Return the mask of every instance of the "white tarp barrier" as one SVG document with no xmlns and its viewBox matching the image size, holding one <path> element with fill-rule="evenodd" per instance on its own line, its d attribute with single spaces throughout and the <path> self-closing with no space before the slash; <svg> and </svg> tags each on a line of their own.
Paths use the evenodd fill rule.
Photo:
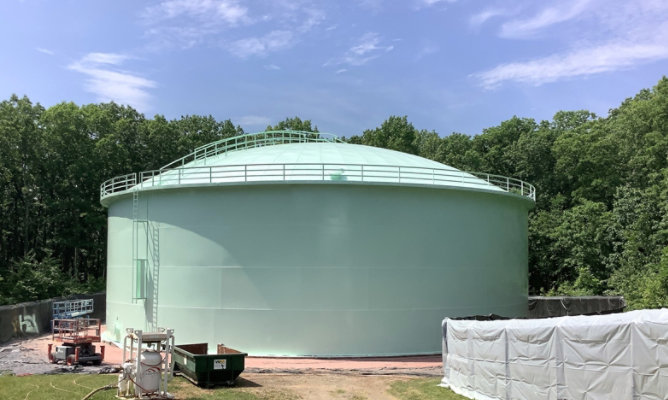
<svg viewBox="0 0 668 400">
<path fill-rule="evenodd" d="M 668 400 L 668 309 L 641 310 L 624 313 L 595 316 L 574 316 L 544 319 L 480 321 L 444 319 L 443 324 L 443 353 L 444 375 L 441 385 L 450 388 L 457 393 L 479 400 L 508 399 L 629 399 Z"/>
</svg>

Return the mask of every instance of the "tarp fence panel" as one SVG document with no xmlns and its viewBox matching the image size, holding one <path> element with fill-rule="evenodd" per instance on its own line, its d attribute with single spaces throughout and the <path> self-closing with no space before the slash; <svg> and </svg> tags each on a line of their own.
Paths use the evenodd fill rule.
<svg viewBox="0 0 668 400">
<path fill-rule="evenodd" d="M 441 384 L 461 394 L 479 400 L 505 399 L 668 399 L 668 309 L 641 310 L 624 313 L 594 316 L 578 316 L 541 319 L 481 321 L 444 319 L 443 324 L 443 355 L 444 377 Z"/>
</svg>

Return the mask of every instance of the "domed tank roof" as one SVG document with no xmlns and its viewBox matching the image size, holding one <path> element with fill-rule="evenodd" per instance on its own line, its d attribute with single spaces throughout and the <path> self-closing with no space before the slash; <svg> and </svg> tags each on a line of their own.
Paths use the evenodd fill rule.
<svg viewBox="0 0 668 400">
<path fill-rule="evenodd" d="M 298 143 L 278 144 L 225 152 L 205 159 L 191 161 L 184 167 L 215 166 L 222 166 L 248 164 L 323 164 L 393 166 L 400 166 L 422 168 L 436 168 L 457 171 L 455 168 L 421 157 L 397 151 L 363 145 L 334 142 L 308 142 L 306 143 Z"/>
<path fill-rule="evenodd" d="M 244 135 L 222 140 L 197 148 L 194 152 L 159 169 L 115 178 L 101 185 L 101 200 L 120 192 L 157 189 L 181 186 L 229 185 L 286 183 L 323 183 L 372 184 L 440 187 L 482 191 L 513 195 L 532 201 L 536 200 L 534 186 L 515 179 L 484 173 L 466 172 L 422 157 L 392 150 L 343 142 L 333 135 L 320 133 L 289 131 L 270 131 Z"/>
</svg>

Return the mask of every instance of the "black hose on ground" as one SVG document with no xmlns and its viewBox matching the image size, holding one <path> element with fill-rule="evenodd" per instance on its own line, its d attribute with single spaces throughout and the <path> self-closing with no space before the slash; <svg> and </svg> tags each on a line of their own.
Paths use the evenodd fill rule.
<svg viewBox="0 0 668 400">
<path fill-rule="evenodd" d="M 81 399 L 83 400 L 87 400 L 91 398 L 94 394 L 100 391 L 112 389 L 117 388 L 117 384 L 109 384 L 102 387 L 96 389 L 87 394 L 86 396 Z"/>
</svg>

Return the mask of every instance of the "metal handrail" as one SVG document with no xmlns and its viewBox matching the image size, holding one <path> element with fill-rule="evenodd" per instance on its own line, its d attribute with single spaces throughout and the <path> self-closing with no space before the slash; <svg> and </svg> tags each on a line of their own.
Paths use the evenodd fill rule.
<svg viewBox="0 0 668 400">
<path fill-rule="evenodd" d="M 106 181 L 101 185 L 100 190 L 100 194 L 101 198 L 113 193 L 126 190 L 131 187 L 135 186 L 137 183 L 137 173 L 131 173 L 121 176 L 115 177 Z"/>
<path fill-rule="evenodd" d="M 492 190 L 501 190 L 535 200 L 536 191 L 533 185 L 514 178 L 491 174 L 448 169 L 405 166 L 395 166 L 364 164 L 326 163 L 282 163 L 280 164 L 249 164 L 187 167 L 146 171 L 136 174 L 130 174 L 108 180 L 101 185 L 100 190 L 101 199 L 113 194 L 132 189 L 144 189 L 154 187 L 171 187 L 185 185 L 255 182 L 267 182 L 332 181 L 357 183 L 362 182 L 416 185 L 455 186 L 485 189 L 487 183 Z"/>
<path fill-rule="evenodd" d="M 335 135 L 327 133 L 287 130 L 274 130 L 241 135 L 216 141 L 196 148 L 193 152 L 166 165 L 160 168 L 160 170 L 170 169 L 184 166 L 190 162 L 197 160 L 203 160 L 206 165 L 206 159 L 223 153 L 277 144 L 300 143 L 331 142 L 335 142 L 346 143 Z"/>
</svg>

